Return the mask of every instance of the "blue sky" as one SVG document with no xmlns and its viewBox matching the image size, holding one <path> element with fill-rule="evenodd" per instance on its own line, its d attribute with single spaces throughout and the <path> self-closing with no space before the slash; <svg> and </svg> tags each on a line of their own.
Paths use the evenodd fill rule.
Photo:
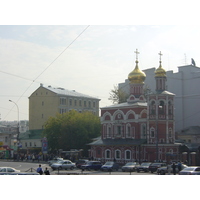
<svg viewBox="0 0 200 200">
<path fill-rule="evenodd" d="M 100 103 L 100 107 L 111 105 L 111 101 L 108 100 L 110 91 L 115 85 L 124 81 L 135 66 L 135 56 L 134 52 L 137 48 L 139 52 L 139 65 L 140 69 L 145 69 L 155 67 L 157 68 L 159 63 L 159 51 L 163 53 L 162 59 L 163 67 L 167 70 L 177 71 L 177 67 L 192 63 L 190 62 L 193 57 L 198 67 L 200 60 L 198 51 L 200 44 L 199 36 L 200 34 L 200 27 L 195 26 L 155 25 L 126 25 L 120 26 L 104 25 L 92 25 L 88 27 L 85 25 L 46 26 L 42 25 L 38 26 L 30 25 L 32 26 L 1 26 L 0 28 L 0 75 L 2 83 L 0 87 L 1 94 L 0 97 L 0 111 L 2 120 L 12 120 L 16 119 L 16 108 L 8 100 L 10 99 L 18 103 L 20 111 L 20 119 L 28 119 L 28 97 L 39 87 L 40 83 L 57 87 L 63 87 L 70 90 L 75 90 L 101 99 Z M 85 31 L 69 48 L 65 48 L 87 27 Z"/>
</svg>

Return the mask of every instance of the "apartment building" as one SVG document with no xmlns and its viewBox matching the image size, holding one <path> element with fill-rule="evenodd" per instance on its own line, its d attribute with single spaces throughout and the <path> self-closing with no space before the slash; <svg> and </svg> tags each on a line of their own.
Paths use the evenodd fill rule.
<svg viewBox="0 0 200 200">
<path fill-rule="evenodd" d="M 55 88 L 51 86 L 46 87 L 42 84 L 39 85 L 41 86 L 37 89 L 30 95 L 29 100 L 29 129 L 32 130 L 39 130 L 44 128 L 44 125 L 46 121 L 47 121 L 49 117 L 55 117 L 57 113 L 63 114 L 71 110 L 75 110 L 81 113 L 85 111 L 88 111 L 93 113 L 94 115 L 99 116 L 99 103 L 100 99 L 87 95 L 77 92 L 74 90 L 69 90 L 62 88 Z"/>
</svg>

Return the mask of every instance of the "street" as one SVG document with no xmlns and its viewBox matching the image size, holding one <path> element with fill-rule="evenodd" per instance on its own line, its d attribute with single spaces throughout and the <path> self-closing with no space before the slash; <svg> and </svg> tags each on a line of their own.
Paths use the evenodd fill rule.
<svg viewBox="0 0 200 200">
<path fill-rule="evenodd" d="M 139 172 L 141 173 L 133 172 L 122 172 L 121 170 L 117 171 L 110 172 L 104 171 L 106 172 L 92 170 L 90 171 L 82 171 L 81 169 L 67 170 L 55 170 L 53 171 L 50 166 L 46 163 L 40 162 L 41 163 L 35 162 L 25 162 L 27 161 L 22 162 L 4 161 L 0 161 L 0 167 L 12 167 L 23 172 L 29 171 L 30 172 L 35 172 L 35 171 L 38 167 L 40 163 L 43 170 L 47 167 L 49 170 L 51 175 L 158 175 L 155 173 L 151 173 Z"/>
</svg>

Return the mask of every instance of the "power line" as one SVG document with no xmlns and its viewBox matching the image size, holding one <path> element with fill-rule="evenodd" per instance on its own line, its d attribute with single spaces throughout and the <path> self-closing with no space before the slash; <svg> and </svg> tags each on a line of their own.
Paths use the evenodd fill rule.
<svg viewBox="0 0 200 200">
<path fill-rule="evenodd" d="M 69 44 L 56 58 L 42 71 L 34 80 L 30 80 L 33 81 L 31 83 L 26 89 L 16 102 L 18 102 L 21 98 L 32 85 L 49 67 L 64 53 L 78 38 L 88 29 L 90 25 L 87 26 L 87 27 L 83 29 L 83 31 Z M 5 117 L 6 118 L 10 112 L 11 112 L 14 107 L 15 106 L 13 106 Z M 18 77 L 22 78 L 23 77 L 17 76 Z M 7 74 L 9 74 L 8 72 Z M 26 79 L 25 77 L 24 79 Z M 31 79 L 27 79 L 29 80 Z"/>
</svg>

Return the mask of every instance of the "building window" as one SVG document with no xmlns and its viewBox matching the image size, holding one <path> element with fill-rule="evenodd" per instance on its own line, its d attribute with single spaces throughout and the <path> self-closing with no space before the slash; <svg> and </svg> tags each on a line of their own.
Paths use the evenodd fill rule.
<svg viewBox="0 0 200 200">
<path fill-rule="evenodd" d="M 131 151 L 130 150 L 126 150 L 125 153 L 125 158 L 126 160 L 130 160 L 131 158 Z"/>
<path fill-rule="evenodd" d="M 72 99 L 70 99 L 69 102 L 70 106 L 72 106 Z"/>
<path fill-rule="evenodd" d="M 75 98 L 74 102 L 74 106 L 77 106 L 77 100 Z"/>
<path fill-rule="evenodd" d="M 160 101 L 159 108 L 159 114 L 163 115 L 164 113 L 164 101 Z"/>
<path fill-rule="evenodd" d="M 31 148 L 32 144 L 30 141 L 30 146 Z"/>
<path fill-rule="evenodd" d="M 153 101 L 151 102 L 150 111 L 150 115 L 155 115 L 156 114 L 155 111 L 155 101 Z"/>
<path fill-rule="evenodd" d="M 44 106 L 44 101 L 42 101 L 42 106 Z"/>
<path fill-rule="evenodd" d="M 126 128 L 126 137 L 129 138 L 131 137 L 131 127 L 129 123 Z"/>
<path fill-rule="evenodd" d="M 84 107 L 86 107 L 86 101 L 84 101 Z"/>
<path fill-rule="evenodd" d="M 107 128 L 107 138 L 111 138 L 111 129 L 110 124 Z"/>
<path fill-rule="evenodd" d="M 79 106 L 82 106 L 82 102 L 83 101 L 79 100 Z"/>
<path fill-rule="evenodd" d="M 91 108 L 91 101 L 89 101 L 88 104 L 89 104 L 89 108 Z"/>
<path fill-rule="evenodd" d="M 153 138 L 155 137 L 155 129 L 153 128 L 151 128 L 150 133 L 150 137 Z"/>
<path fill-rule="evenodd" d="M 105 153 L 105 155 L 106 159 L 110 159 L 111 158 L 111 154 L 110 150 L 106 150 Z"/>
<path fill-rule="evenodd" d="M 170 127 L 168 137 L 170 137 L 171 139 L 172 135 L 172 129 Z"/>
<path fill-rule="evenodd" d="M 42 114 L 42 118 L 44 118 L 44 114 Z"/>
<path fill-rule="evenodd" d="M 60 105 L 66 105 L 66 98 L 62 97 L 60 99 Z"/>
<path fill-rule="evenodd" d="M 140 134 L 141 138 L 141 139 L 145 139 L 146 135 L 146 124 L 142 124 L 141 127 L 141 136 Z"/>
<path fill-rule="evenodd" d="M 121 151 L 120 150 L 116 150 L 115 153 L 115 158 L 117 159 L 121 159 Z"/>
<path fill-rule="evenodd" d="M 93 107 L 96 107 L 96 103 L 94 101 L 93 103 Z"/>
</svg>

